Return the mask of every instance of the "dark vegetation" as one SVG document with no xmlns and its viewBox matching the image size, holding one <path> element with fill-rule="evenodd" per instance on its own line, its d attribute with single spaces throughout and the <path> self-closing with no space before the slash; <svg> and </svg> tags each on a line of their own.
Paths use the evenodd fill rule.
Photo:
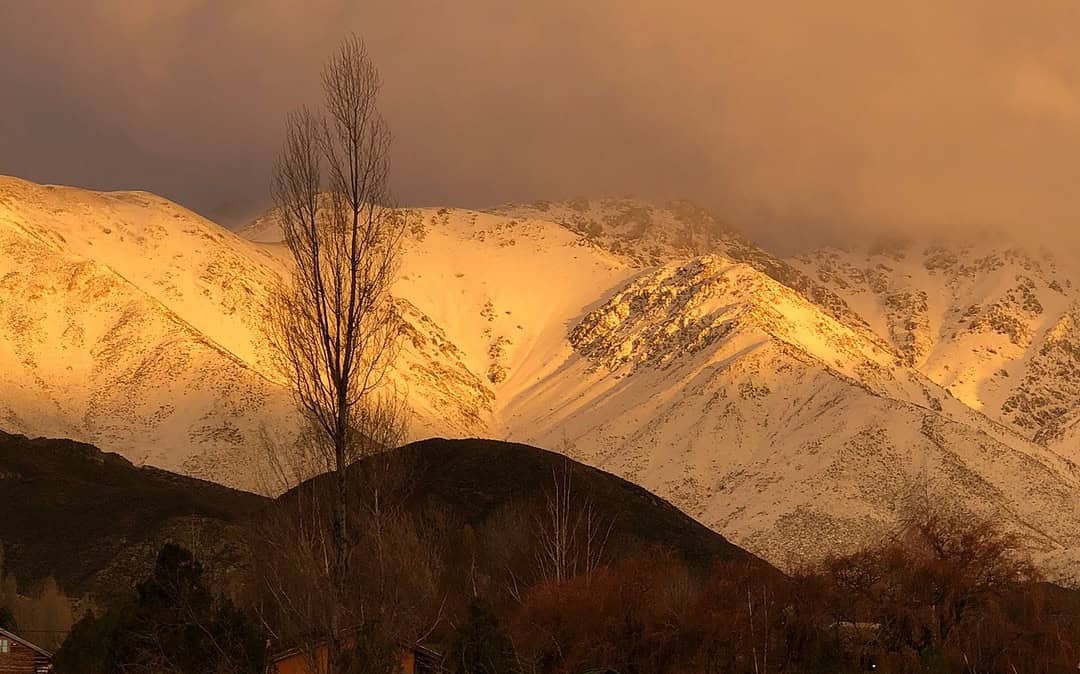
<svg viewBox="0 0 1080 674">
<path fill-rule="evenodd" d="M 238 523 L 267 503 L 262 497 L 152 468 L 138 468 L 117 454 L 103 452 L 93 446 L 68 440 L 32 439 L 0 432 L 0 542 L 3 546 L 5 570 L 18 578 L 23 591 L 51 575 L 69 596 L 90 596 L 105 603 L 129 594 L 133 580 L 143 577 L 151 568 L 156 554 L 165 541 L 180 541 L 193 548 L 223 576 L 237 568 L 241 555 Z"/>
<path fill-rule="evenodd" d="M 479 439 L 461 440 L 432 439 L 414 443 L 397 450 L 400 469 L 404 472 L 393 496 L 410 512 L 422 517 L 450 517 L 457 521 L 463 538 L 489 538 L 496 534 L 509 544 L 520 532 L 502 530 L 516 518 L 526 534 L 536 526 L 532 510 L 541 509 L 553 490 L 553 481 L 567 465 L 572 469 L 571 495 L 583 509 L 589 507 L 605 527 L 611 525 L 607 553 L 616 557 L 657 546 L 672 550 L 694 568 L 706 567 L 720 559 L 766 564 L 683 513 L 663 499 L 638 486 L 609 473 L 575 462 L 560 454 L 521 444 Z M 362 481 L 374 479 L 370 472 L 378 462 L 370 460 L 354 467 Z"/>
<path fill-rule="evenodd" d="M 652 674 L 668 672 L 1071 672 L 1080 656 L 1080 594 L 1041 582 L 1019 542 L 982 518 L 946 514 L 952 504 L 933 504 L 925 497 L 903 505 L 900 525 L 877 545 L 788 576 L 701 527 L 655 496 L 614 477 L 533 448 L 496 442 L 431 440 L 353 466 L 354 493 L 378 496 L 379 506 L 358 505 L 369 522 L 382 522 L 356 540 L 357 571 L 396 588 L 391 597 L 373 589 L 356 602 L 395 607 L 395 614 L 380 625 L 366 625 L 364 634 L 374 644 L 383 633 L 408 642 L 419 641 L 444 654 L 444 665 L 451 672 L 580 674 L 589 671 Z M 356 661 L 357 671 L 381 671 L 374 653 Z M 318 490 L 317 479 L 290 496 Z"/>
<path fill-rule="evenodd" d="M 492 441 L 434 439 L 364 459 L 349 467 L 349 511 L 354 522 L 347 552 L 354 568 L 340 614 L 356 633 L 342 641 L 363 645 L 348 655 L 356 659 L 342 671 L 388 672 L 394 649 L 400 641 L 428 643 L 466 669 L 481 661 L 518 660 L 499 646 L 509 638 L 497 627 L 535 586 L 598 576 L 609 560 L 662 552 L 701 575 L 719 561 L 737 562 L 779 576 L 771 566 L 730 543 L 655 496 L 623 480 L 538 448 Z M 298 486 L 279 499 L 252 528 L 253 576 L 263 584 L 253 599 L 277 642 L 317 650 L 319 639 L 306 632 L 311 623 L 330 623 L 323 604 L 310 605 L 296 598 L 324 596 L 326 580 L 317 569 L 326 557 L 326 527 L 328 504 L 334 503 L 335 482 L 323 476 Z M 276 600 L 258 603 L 265 592 Z"/>
<path fill-rule="evenodd" d="M 148 467 L 136 467 L 119 455 L 69 440 L 31 439 L 0 432 L 0 520 L 5 569 L 20 580 L 23 590 L 52 575 L 69 596 L 89 596 L 103 604 L 127 596 L 134 580 L 145 576 L 153 566 L 155 556 L 165 542 L 178 542 L 195 551 L 214 576 L 213 583 L 235 584 L 244 564 L 244 524 L 270 502 L 262 497 Z M 552 471 L 564 461 L 561 455 L 522 445 L 482 440 L 428 440 L 398 449 L 409 470 L 408 479 L 391 481 L 398 508 L 450 518 L 468 526 L 467 536 L 483 537 L 488 527 L 498 525 L 519 503 L 540 498 L 551 482 Z M 676 551 L 695 564 L 708 564 L 714 556 L 748 555 L 650 492 L 602 471 L 576 464 L 580 490 L 615 521 L 622 541 L 661 545 Z"/>
<path fill-rule="evenodd" d="M 431 440 L 365 460 L 350 469 L 364 526 L 354 534 L 355 598 L 367 619 L 349 622 L 358 651 L 348 671 L 393 672 L 394 650 L 400 642 L 419 642 L 443 654 L 443 666 L 450 672 L 579 674 L 590 670 L 628 673 L 695 672 L 1052 672 L 1073 671 L 1080 656 L 1080 596 L 1041 581 L 1015 540 L 983 520 L 946 516 L 924 502 L 909 505 L 900 528 L 877 545 L 801 573 L 785 575 L 694 522 L 662 500 L 622 480 L 542 450 L 499 442 Z M 241 583 L 215 572 L 213 560 L 170 545 L 138 567 L 138 589 L 104 600 L 76 626 L 57 659 L 57 672 L 141 671 L 261 672 L 264 638 L 272 650 L 305 644 L 302 627 L 282 619 L 266 596 L 276 582 L 304 587 L 305 579 L 286 574 L 304 559 L 298 550 L 265 538 L 262 523 L 283 524 L 298 505 L 315 503 L 322 483 L 315 479 L 261 510 L 242 494 L 223 499 L 241 507 L 215 510 L 243 556 L 223 561 L 240 571 Z M 148 499 L 173 492 L 160 486 L 184 482 L 120 463 L 113 469 L 129 477 L 127 506 L 151 512 L 175 512 Z M 40 493 L 49 494 L 54 470 L 66 492 L 72 474 L 89 470 L 86 446 L 69 443 L 70 461 L 59 454 L 32 462 Z M 46 527 L 27 538 L 64 557 L 79 556 L 90 537 L 75 537 L 67 545 Z M 39 573 L 54 573 L 68 562 L 41 554 Z M 89 572 L 66 577 L 94 588 L 96 582 Z M 87 513 L 84 526 L 108 527 Z M 105 481 L 119 490 L 124 481 Z"/>
<path fill-rule="evenodd" d="M 54 665 L 58 671 L 85 674 L 110 674 L 116 672 L 129 672 L 133 674 L 158 674 L 164 672 L 191 674 L 222 674 L 263 671 L 265 667 L 265 639 L 263 633 L 244 611 L 236 607 L 230 599 L 207 588 L 201 564 L 185 549 L 175 544 L 167 544 L 160 551 L 151 575 L 137 586 L 134 597 L 108 610 L 99 617 L 89 612 L 78 622 L 61 650 L 57 653 Z"/>
</svg>

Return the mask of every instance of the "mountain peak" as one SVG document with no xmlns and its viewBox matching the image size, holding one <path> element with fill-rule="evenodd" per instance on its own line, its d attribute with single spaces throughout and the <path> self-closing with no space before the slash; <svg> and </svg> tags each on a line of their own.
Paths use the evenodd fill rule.
<svg viewBox="0 0 1080 674">
<path fill-rule="evenodd" d="M 677 201 L 659 205 L 633 197 L 605 197 L 592 199 L 581 198 L 560 202 L 537 202 L 530 204 L 513 204 L 496 207 L 488 212 L 513 217 L 550 221 L 564 226 L 604 249 L 627 257 L 639 266 L 651 266 L 715 251 L 729 241 L 745 239 L 707 210 L 687 201 Z"/>
<path fill-rule="evenodd" d="M 395 294 L 405 344 L 392 376 L 409 397 L 413 438 L 494 436 L 551 447 L 655 491 L 701 521 L 774 561 L 813 561 L 815 552 L 858 544 L 893 523 L 895 500 L 909 482 L 925 475 L 944 482 L 951 496 L 984 511 L 1007 511 L 1010 524 L 1048 554 L 1080 546 L 1080 472 L 1060 454 L 1074 456 L 1080 425 L 1080 325 L 1075 270 L 1045 255 L 986 244 L 959 248 L 933 244 L 822 251 L 790 260 L 774 256 L 691 204 L 652 205 L 634 198 L 610 198 L 507 206 L 484 211 L 448 208 L 401 209 L 408 228 Z M 265 298 L 289 264 L 272 211 L 236 235 L 162 198 L 143 193 L 98 193 L 0 179 L 0 388 L 0 426 L 29 435 L 65 436 L 101 445 L 130 459 L 241 487 L 256 488 L 264 433 L 288 433 L 296 419 L 289 394 L 275 376 L 261 320 Z"/>
</svg>

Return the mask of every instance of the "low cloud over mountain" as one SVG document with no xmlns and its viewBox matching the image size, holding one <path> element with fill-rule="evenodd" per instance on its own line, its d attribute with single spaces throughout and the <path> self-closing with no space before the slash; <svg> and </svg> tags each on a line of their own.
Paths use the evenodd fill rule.
<svg viewBox="0 0 1080 674">
<path fill-rule="evenodd" d="M 318 66 L 346 30 L 362 33 L 385 76 L 383 109 L 396 135 L 394 181 L 402 201 L 480 207 L 532 198 L 632 192 L 655 198 L 689 197 L 742 224 L 752 236 L 786 251 L 856 238 L 1000 229 L 1078 248 L 1080 194 L 1071 183 L 1080 170 L 1080 47 L 1074 38 L 1080 7 L 1069 0 L 912 2 L 881 6 L 843 0 L 744 3 L 679 0 L 669 3 L 433 1 L 211 3 L 194 1 L 137 4 L 94 0 L 83 3 L 11 3 L 0 9 L 0 129 L 0 173 L 101 188 L 141 188 L 164 194 L 217 219 L 235 224 L 265 205 L 269 164 L 279 142 L 284 111 L 316 96 Z"/>
</svg>

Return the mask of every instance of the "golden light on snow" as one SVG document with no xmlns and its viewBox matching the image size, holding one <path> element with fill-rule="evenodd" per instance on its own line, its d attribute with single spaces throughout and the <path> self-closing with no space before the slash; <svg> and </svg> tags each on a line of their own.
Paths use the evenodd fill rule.
<svg viewBox="0 0 1080 674">
<path fill-rule="evenodd" d="M 984 240 L 963 248 L 923 245 L 819 251 L 783 260 L 748 242 L 705 213 L 682 202 L 660 207 L 630 198 L 511 204 L 484 212 L 451 208 L 415 208 L 396 289 L 407 339 L 394 376 L 410 396 L 412 437 L 496 437 L 557 449 L 637 482 L 754 551 L 778 561 L 872 526 L 910 481 L 927 477 L 958 491 L 954 496 L 994 509 L 1003 498 L 1025 522 L 1080 540 L 1080 486 L 1066 457 L 1075 458 L 1080 417 L 1060 402 L 1080 399 L 1080 382 L 1063 374 L 1077 345 L 1078 269 L 1068 261 L 1039 251 Z M 0 383 L 8 393 L 0 402 L 0 417 L 9 431 L 93 441 L 132 459 L 242 487 L 257 488 L 263 432 L 286 434 L 292 419 L 288 395 L 275 381 L 260 327 L 261 299 L 282 268 L 282 248 L 271 215 L 235 234 L 165 199 L 144 192 L 98 193 L 0 178 Z"/>
</svg>

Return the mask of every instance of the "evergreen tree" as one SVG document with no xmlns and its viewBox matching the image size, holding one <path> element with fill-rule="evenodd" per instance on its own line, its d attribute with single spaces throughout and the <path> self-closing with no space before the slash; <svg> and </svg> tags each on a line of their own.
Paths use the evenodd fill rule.
<svg viewBox="0 0 1080 674">
<path fill-rule="evenodd" d="M 467 620 L 457 631 L 450 655 L 449 668 L 453 674 L 511 674 L 516 672 L 515 657 L 511 642 L 501 628 L 497 618 L 489 605 L 475 598 L 469 607 Z"/>
<path fill-rule="evenodd" d="M 115 609 L 97 617 L 92 611 L 87 611 L 75 625 L 60 649 L 54 656 L 53 664 L 55 671 L 61 674 L 111 674 L 114 670 L 110 654 L 110 649 L 117 626 L 123 618 L 122 612 L 131 608 L 126 606 L 122 609 Z"/>
<path fill-rule="evenodd" d="M 92 674 L 111 672 L 173 672 L 177 674 L 203 674 L 218 672 L 262 674 L 265 663 L 265 641 L 256 627 L 228 598 L 212 593 L 204 584 L 202 567 L 187 550 L 174 544 L 168 544 L 160 551 L 152 575 L 138 585 L 135 600 L 98 618 L 89 613 L 79 622 L 57 656 L 55 664 L 57 673 Z"/>
</svg>

